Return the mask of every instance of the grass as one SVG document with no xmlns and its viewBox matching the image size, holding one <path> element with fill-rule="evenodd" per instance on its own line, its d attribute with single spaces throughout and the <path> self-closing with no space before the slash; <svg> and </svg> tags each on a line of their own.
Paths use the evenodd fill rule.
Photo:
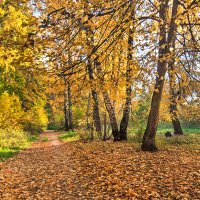
<svg viewBox="0 0 200 200">
<path fill-rule="evenodd" d="M 200 149 L 200 138 L 199 136 L 200 132 L 200 128 L 185 128 L 183 129 L 184 133 L 184 135 L 169 137 L 171 138 L 166 138 L 164 134 L 165 133 L 169 130 L 172 134 L 173 133 L 173 129 L 160 127 L 159 129 L 158 127 L 158 132 L 156 138 L 156 143 L 158 147 L 163 149 L 167 148 L 184 147 L 192 149 Z M 137 143 L 139 146 L 139 148 L 141 144 L 144 131 L 145 130 L 137 130 L 131 129 L 130 131 L 129 129 L 128 140 L 133 143 Z"/>
<path fill-rule="evenodd" d="M 30 135 L 28 136 L 29 142 L 33 143 L 31 142 L 35 142 L 39 140 L 39 136 L 37 135 Z"/>
<path fill-rule="evenodd" d="M 3 162 L 10 158 L 14 156 L 22 150 L 29 147 L 32 143 L 37 141 L 39 140 L 39 136 L 37 135 L 28 135 L 28 142 L 23 146 L 19 148 L 0 148 L 0 162 Z"/>
<path fill-rule="evenodd" d="M 9 158 L 12 157 L 17 154 L 20 150 L 21 149 L 0 149 L 0 162 L 3 162 Z"/>
<path fill-rule="evenodd" d="M 184 135 L 185 134 L 200 134 L 200 128 L 183 128 Z M 173 133 L 173 128 L 159 127 L 158 128 L 158 133 L 164 133 L 168 131 L 172 133 Z"/>
<path fill-rule="evenodd" d="M 48 141 L 48 137 L 44 137 L 44 139 L 43 137 L 41 141 L 43 142 L 47 142 Z"/>
<path fill-rule="evenodd" d="M 60 134 L 59 139 L 63 141 L 75 141 L 79 139 L 79 137 L 76 132 L 70 131 L 65 132 L 67 131 L 63 132 L 60 132 Z"/>
</svg>

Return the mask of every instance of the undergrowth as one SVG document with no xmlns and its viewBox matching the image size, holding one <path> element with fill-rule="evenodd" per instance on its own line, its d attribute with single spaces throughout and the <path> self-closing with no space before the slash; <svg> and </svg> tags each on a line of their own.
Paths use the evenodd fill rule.
<svg viewBox="0 0 200 200">
<path fill-rule="evenodd" d="M 27 147 L 33 142 L 37 141 L 38 139 L 38 135 L 32 135 L 19 129 L 13 129 L 10 128 L 6 129 L 0 129 L 0 162 L 4 161 L 9 158 L 13 156 L 19 152 L 21 150 Z"/>
</svg>

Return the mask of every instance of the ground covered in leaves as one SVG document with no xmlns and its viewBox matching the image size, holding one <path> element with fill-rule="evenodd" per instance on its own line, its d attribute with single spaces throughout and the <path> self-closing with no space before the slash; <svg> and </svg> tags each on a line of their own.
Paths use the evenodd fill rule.
<svg viewBox="0 0 200 200">
<path fill-rule="evenodd" d="M 158 152 L 154 153 L 141 152 L 137 144 L 130 143 L 96 142 L 89 143 L 73 142 L 64 143 L 57 140 L 57 134 L 53 133 L 48 133 L 43 137 L 48 137 L 48 141 L 35 143 L 32 147 L 24 151 L 0 165 L 0 199 L 6 200 L 23 199 L 29 200 L 30 199 L 68 199 L 70 200 L 81 199 L 85 200 L 90 199 L 100 200 L 105 199 L 145 199 L 200 199 L 200 150 L 182 147 L 166 148 L 162 149 Z"/>
</svg>

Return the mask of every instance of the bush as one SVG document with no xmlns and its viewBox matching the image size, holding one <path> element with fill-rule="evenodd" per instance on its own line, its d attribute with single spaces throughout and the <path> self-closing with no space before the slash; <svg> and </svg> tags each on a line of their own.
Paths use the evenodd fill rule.
<svg viewBox="0 0 200 200">
<path fill-rule="evenodd" d="M 23 114 L 23 110 L 21 106 L 21 103 L 18 97 L 19 96 L 13 95 L 15 94 L 11 95 L 6 92 L 5 92 L 1 95 L 0 96 L 0 129 L 4 129 L 10 127 L 20 127 L 19 122 Z"/>
<path fill-rule="evenodd" d="M 18 149 L 24 147 L 27 143 L 28 145 L 28 134 L 25 132 L 19 129 L 18 130 L 9 128 L 7 129 L 0 129 L 0 148 L 5 149 Z"/>
</svg>

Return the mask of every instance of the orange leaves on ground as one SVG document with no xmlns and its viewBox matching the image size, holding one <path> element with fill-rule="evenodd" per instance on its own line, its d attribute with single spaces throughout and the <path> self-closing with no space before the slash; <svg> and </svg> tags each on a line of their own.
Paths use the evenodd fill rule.
<svg viewBox="0 0 200 200">
<path fill-rule="evenodd" d="M 55 146 L 43 146 L 38 144 L 35 148 L 29 149 L 3 164 L 0 174 L 0 199 L 14 199 L 18 198 L 27 199 L 79 199 L 121 199 L 200 199 L 200 191 L 199 187 L 200 181 L 200 176 L 199 149 L 193 151 L 188 149 L 176 147 L 172 150 L 165 149 L 153 154 L 140 151 L 136 145 L 128 143 L 113 143 L 109 142 L 101 142 L 85 143 L 75 142 L 62 144 Z M 7 172 L 12 170 L 12 174 Z"/>
</svg>

